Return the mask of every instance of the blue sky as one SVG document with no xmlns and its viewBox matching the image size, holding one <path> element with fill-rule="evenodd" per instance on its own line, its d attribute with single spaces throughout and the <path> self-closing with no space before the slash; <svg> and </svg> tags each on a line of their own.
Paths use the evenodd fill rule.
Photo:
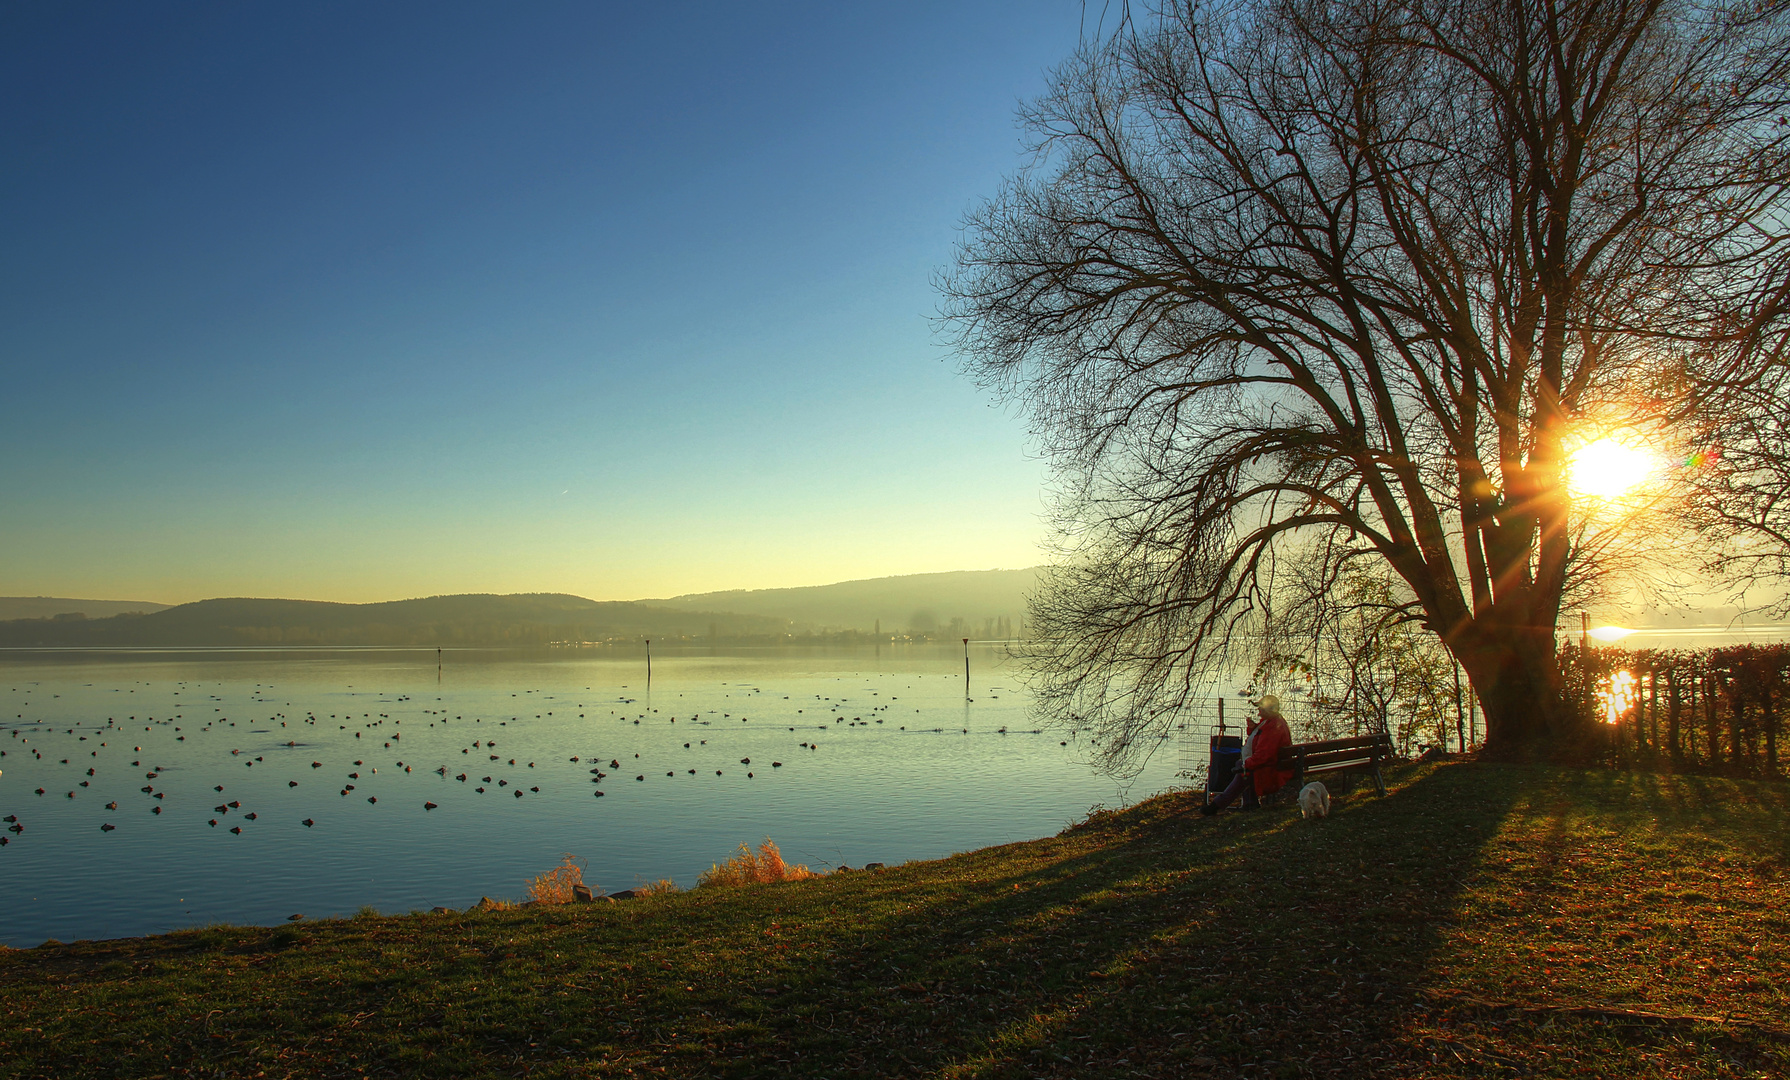
<svg viewBox="0 0 1790 1080">
<path fill-rule="evenodd" d="M 219 594 L 363 600 L 459 591 L 559 591 L 618 598 L 1040 562 L 1043 473 L 1019 420 L 959 375 L 933 324 L 932 274 L 948 262 L 963 214 L 1025 160 L 1014 111 L 1074 47 L 1084 19 L 1080 2 L 862 4 L 17 4 L 0 18 L 0 456 L 0 592 L 181 601 Z"/>
</svg>

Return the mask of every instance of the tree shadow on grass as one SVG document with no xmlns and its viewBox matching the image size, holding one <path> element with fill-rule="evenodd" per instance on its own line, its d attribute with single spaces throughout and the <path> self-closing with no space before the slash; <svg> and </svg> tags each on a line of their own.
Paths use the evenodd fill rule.
<svg viewBox="0 0 1790 1080">
<path fill-rule="evenodd" d="M 991 849 L 952 860 L 971 889 L 913 888 L 909 906 L 865 926 L 861 939 L 781 1000 L 778 1017 L 727 1050 L 730 1074 L 975 1076 L 1337 1075 L 1406 1060 L 1401 1015 L 1417 1001 L 1430 957 L 1484 846 L 1521 790 L 1516 773 L 1456 768 L 1411 770 L 1396 779 L 1388 797 L 1355 796 L 1326 821 L 1306 822 L 1290 806 L 1202 820 L 1187 797 L 1168 797 L 1064 835 L 1045 847 Z M 902 890 L 898 871 L 876 886 Z"/>
<path fill-rule="evenodd" d="M 1785 909 L 1790 890 L 1775 884 L 1790 791 L 1754 782 L 1591 770 L 1533 770 L 1463 896 L 1456 923 L 1431 959 L 1424 983 L 1433 1010 L 1412 1012 L 1401 1038 L 1419 1062 L 1426 1060 L 1444 1075 L 1779 1076 L 1790 1063 L 1790 1013 L 1778 982 L 1790 965 L 1790 952 L 1759 916 Z"/>
<path fill-rule="evenodd" d="M 1733 779 L 1697 774 L 1596 772 L 1585 775 L 1586 802 L 1600 809 L 1651 818 L 1674 836 L 1696 833 L 1737 840 L 1745 846 L 1758 847 L 1762 841 L 1775 847 L 1774 851 L 1760 853 L 1790 858 L 1790 783 Z"/>
<path fill-rule="evenodd" d="M 1040 845 L 975 853 L 953 862 L 971 889 L 912 889 L 907 908 L 882 915 L 782 1002 L 777 1018 L 729 1048 L 721 1072 L 935 1077 L 1262 1076 L 1764 1075 L 1787 1062 L 1781 1030 L 1698 1022 L 1694 998 L 1647 1013 L 1600 997 L 1659 982 L 1658 952 L 1638 952 L 1621 967 L 1598 966 L 1597 935 L 1628 884 L 1589 873 L 1599 857 L 1620 871 L 1637 823 L 1658 821 L 1662 843 L 1687 843 L 1698 822 L 1763 836 L 1785 811 L 1781 794 L 1755 792 L 1747 821 L 1717 821 L 1734 790 L 1615 774 L 1482 765 L 1403 769 L 1386 798 L 1352 797 L 1328 821 L 1304 822 L 1291 807 L 1203 821 L 1186 798 L 1164 798 Z M 1526 993 L 1512 1000 L 1489 999 L 1499 968 L 1517 968 Z M 1481 925 L 1496 925 L 1502 937 L 1481 937 Z"/>
</svg>

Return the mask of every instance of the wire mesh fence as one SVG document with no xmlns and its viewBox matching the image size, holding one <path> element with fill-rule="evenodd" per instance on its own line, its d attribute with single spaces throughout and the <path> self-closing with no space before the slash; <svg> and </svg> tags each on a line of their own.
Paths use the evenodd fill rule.
<svg viewBox="0 0 1790 1080">
<path fill-rule="evenodd" d="M 1179 773 L 1196 788 L 1206 783 L 1215 737 L 1227 736 L 1241 739 L 1256 714 L 1255 699 L 1245 694 L 1215 694 L 1185 703 L 1177 715 L 1172 733 L 1177 739 Z M 1282 698 L 1282 710 L 1296 739 L 1304 739 L 1312 726 L 1305 703 L 1298 698 Z"/>
</svg>

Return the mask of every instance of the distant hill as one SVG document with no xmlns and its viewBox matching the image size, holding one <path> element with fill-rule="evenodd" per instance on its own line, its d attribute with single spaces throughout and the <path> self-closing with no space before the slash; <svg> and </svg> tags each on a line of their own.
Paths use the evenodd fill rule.
<svg viewBox="0 0 1790 1080">
<path fill-rule="evenodd" d="M 939 573 L 863 580 L 813 587 L 707 593 L 644 601 L 595 601 L 566 594 L 465 594 L 364 604 L 282 599 L 220 598 L 173 606 L 31 598 L 33 614 L 0 622 L 0 647 L 363 646 L 422 646 L 530 647 L 555 643 L 655 639 L 775 643 L 815 635 L 872 633 L 988 638 L 1016 636 L 1023 620 L 1026 594 L 1037 584 L 1037 569 Z"/>
<path fill-rule="evenodd" d="M 668 639 L 716 635 L 733 638 L 780 637 L 787 628 L 783 620 L 747 615 L 667 609 L 634 602 L 600 602 L 564 594 L 473 594 L 362 604 L 296 600 L 236 598 L 204 600 L 149 613 L 77 620 L 31 619 L 0 622 L 0 646 L 23 647 L 350 645 L 413 646 L 538 646 L 559 641 L 596 641 L 656 636 Z"/>
<path fill-rule="evenodd" d="M 724 611 L 783 619 L 804 627 L 870 632 L 879 625 L 884 634 L 914 631 L 944 633 L 956 623 L 967 637 L 1008 636 L 998 631 L 1004 625 L 1017 630 L 1026 610 L 1026 597 L 1037 585 L 1040 567 L 1017 570 L 964 571 L 866 579 L 821 586 L 692 594 L 642 603 L 675 610 Z"/>
<path fill-rule="evenodd" d="M 102 618 L 129 612 L 148 613 L 166 609 L 169 605 L 138 601 L 101 600 L 46 597 L 0 597 L 0 620 L 53 618 L 58 615 L 78 614 L 90 619 Z"/>
</svg>

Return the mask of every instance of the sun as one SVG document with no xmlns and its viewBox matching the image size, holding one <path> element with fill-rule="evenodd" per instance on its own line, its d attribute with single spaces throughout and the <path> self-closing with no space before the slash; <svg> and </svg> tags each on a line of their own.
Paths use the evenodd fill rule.
<svg viewBox="0 0 1790 1080">
<path fill-rule="evenodd" d="M 1658 458 L 1650 451 L 1612 437 L 1604 437 L 1580 447 L 1569 456 L 1568 484 L 1576 495 L 1608 500 L 1620 498 L 1650 478 L 1658 468 Z"/>
</svg>

